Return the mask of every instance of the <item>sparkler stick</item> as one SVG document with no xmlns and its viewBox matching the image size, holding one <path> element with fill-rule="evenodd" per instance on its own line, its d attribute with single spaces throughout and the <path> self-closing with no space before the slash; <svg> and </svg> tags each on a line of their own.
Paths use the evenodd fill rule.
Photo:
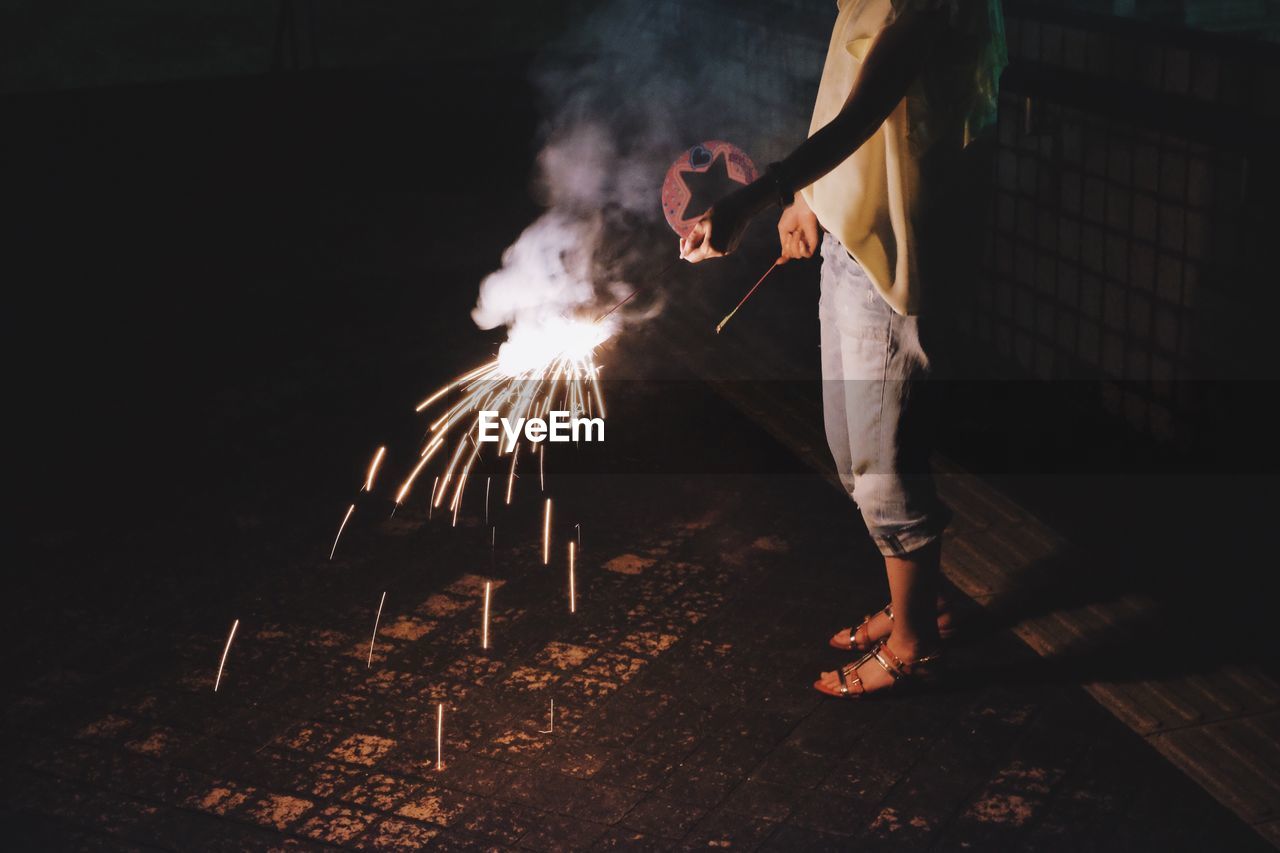
<svg viewBox="0 0 1280 853">
<path fill-rule="evenodd" d="M 353 502 L 349 507 L 337 532 L 333 545 L 331 549 L 330 560 L 332 560 L 335 553 L 338 542 L 347 523 L 352 515 L 356 505 Z"/>
<path fill-rule="evenodd" d="M 576 612 L 575 562 L 575 543 L 570 540 L 569 547 L 569 601 L 571 614 Z"/>
<path fill-rule="evenodd" d="M 489 649 L 489 630 L 490 614 L 491 592 L 491 582 L 486 580 L 484 591 L 484 601 L 482 631 L 482 649 Z"/>
<path fill-rule="evenodd" d="M 215 680 L 214 692 L 216 693 L 219 687 L 228 653 L 237 630 L 239 622 L 238 617 L 234 622 L 230 630 L 227 640 L 220 662 L 217 674 Z"/>
<path fill-rule="evenodd" d="M 659 280 L 674 268 L 680 259 L 679 256 L 668 264 L 648 282 L 637 287 L 627 296 L 607 311 L 598 317 L 594 322 L 599 323 L 622 307 L 637 295 L 643 290 L 650 286 L 653 281 Z"/>
<path fill-rule="evenodd" d="M 723 318 L 721 322 L 716 326 L 716 332 L 718 335 L 723 328 L 754 293 L 770 274 L 783 263 L 783 258 L 778 258 L 761 277 L 729 314 Z"/>
<path fill-rule="evenodd" d="M 436 739 L 437 753 L 436 770 L 442 770 L 444 766 L 442 750 L 443 734 L 443 703 L 438 703 L 437 708 L 437 728 Z"/>
<path fill-rule="evenodd" d="M 363 490 L 367 492 L 372 490 L 375 476 L 386 451 L 386 446 L 381 446 L 376 453 L 369 467 Z"/>
<path fill-rule="evenodd" d="M 552 500 L 548 498 L 545 505 L 543 532 L 543 561 L 544 565 L 549 565 L 550 530 L 551 524 L 551 520 Z"/>
<path fill-rule="evenodd" d="M 380 617 L 386 597 L 386 591 L 383 591 L 375 619 L 375 623 L 371 640 L 369 653 L 368 657 L 367 668 L 371 668 L 372 659 Z"/>
</svg>

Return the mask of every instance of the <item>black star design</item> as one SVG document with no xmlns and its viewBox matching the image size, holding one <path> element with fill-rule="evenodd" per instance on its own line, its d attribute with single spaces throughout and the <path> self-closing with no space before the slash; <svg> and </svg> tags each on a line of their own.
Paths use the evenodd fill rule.
<svg viewBox="0 0 1280 853">
<path fill-rule="evenodd" d="M 720 152 L 704 172 L 680 171 L 681 178 L 690 193 L 690 197 L 680 217 L 685 220 L 693 219 L 703 214 L 718 200 L 741 185 L 729 176 L 724 154 Z"/>
</svg>

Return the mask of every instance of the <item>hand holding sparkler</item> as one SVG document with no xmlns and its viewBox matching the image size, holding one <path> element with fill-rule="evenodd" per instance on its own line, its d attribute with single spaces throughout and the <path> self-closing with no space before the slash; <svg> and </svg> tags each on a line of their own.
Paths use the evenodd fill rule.
<svg viewBox="0 0 1280 853">
<path fill-rule="evenodd" d="M 803 259 L 812 257 L 817 247 L 820 231 L 818 220 L 800 193 L 795 193 L 793 203 L 784 210 L 779 218 L 777 227 L 780 247 L 780 264 L 792 259 Z"/>
</svg>

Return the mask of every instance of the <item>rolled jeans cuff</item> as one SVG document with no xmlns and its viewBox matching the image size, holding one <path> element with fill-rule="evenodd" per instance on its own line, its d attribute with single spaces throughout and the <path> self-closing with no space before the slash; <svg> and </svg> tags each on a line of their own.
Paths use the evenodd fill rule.
<svg viewBox="0 0 1280 853">
<path fill-rule="evenodd" d="M 920 550 L 938 541 L 952 518 L 952 513 L 945 505 L 939 504 L 938 509 L 925 517 L 907 524 L 888 527 L 868 527 L 871 537 L 883 556 L 888 557 L 903 557 Z"/>
</svg>

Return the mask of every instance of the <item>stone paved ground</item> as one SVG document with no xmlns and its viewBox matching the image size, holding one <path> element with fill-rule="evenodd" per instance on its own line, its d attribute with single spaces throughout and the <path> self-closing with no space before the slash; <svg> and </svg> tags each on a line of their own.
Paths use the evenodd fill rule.
<svg viewBox="0 0 1280 853">
<path fill-rule="evenodd" d="M 815 476 L 631 477 L 620 478 L 556 477 L 556 554 L 579 522 L 584 534 L 577 614 L 567 613 L 564 559 L 539 564 L 535 484 L 524 483 L 526 507 L 507 514 L 514 542 L 497 549 L 491 573 L 480 519 L 465 514 L 457 530 L 411 506 L 389 521 L 355 527 L 332 564 L 318 547 L 291 543 L 299 552 L 251 578 L 235 597 L 241 612 L 207 613 L 225 602 L 215 591 L 186 601 L 188 615 L 122 625 L 111 611 L 54 615 L 59 651 L 12 690 L 6 709 L 6 835 L 17 848 L 258 848 L 296 846 L 493 848 L 978 849 L 1246 849 L 1259 841 L 1076 686 L 1037 679 L 1037 658 L 1010 635 L 972 630 L 954 654 L 955 684 L 926 694 L 855 704 L 823 699 L 808 686 L 816 672 L 840 659 L 823 644 L 845 614 L 873 607 L 884 595 L 844 502 Z M 492 649 L 478 648 L 483 577 L 493 577 Z M 211 688 L 227 625 L 242 619 L 218 694 Z M 445 768 L 435 768 L 435 703 L 445 703 Z M 374 613 L 382 590 L 388 592 L 371 666 L 366 665 Z M 554 733 L 542 734 L 555 699 Z"/>
</svg>

